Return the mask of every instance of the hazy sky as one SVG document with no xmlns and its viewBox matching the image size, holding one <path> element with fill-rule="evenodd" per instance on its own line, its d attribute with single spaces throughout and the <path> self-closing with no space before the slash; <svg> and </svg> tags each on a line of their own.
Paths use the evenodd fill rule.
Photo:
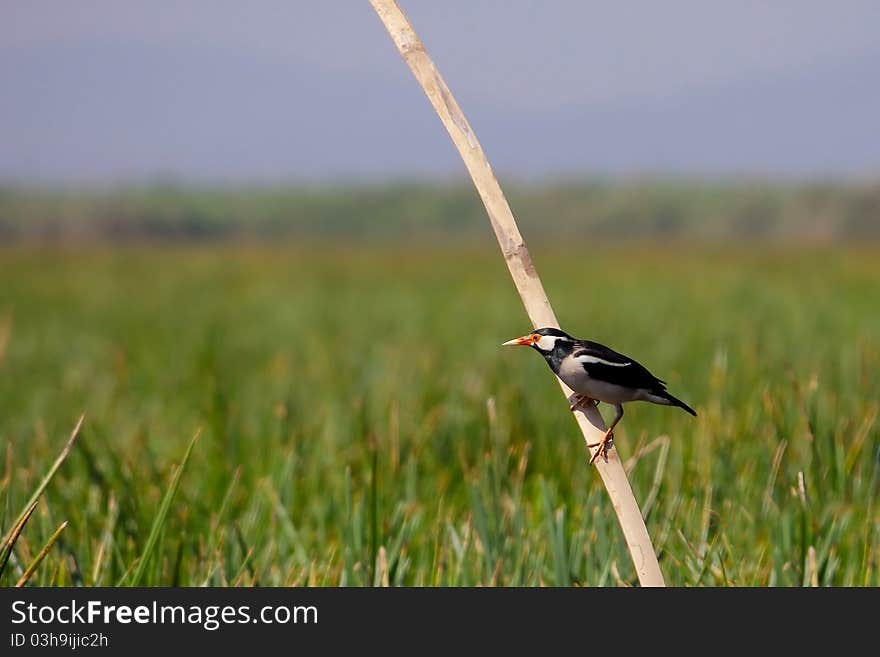
<svg viewBox="0 0 880 657">
<path fill-rule="evenodd" d="M 198 181 L 272 181 L 464 175 L 457 153 L 366 0 L 315 2 L 277 1 L 167 0 L 0 0 L 0 182 L 110 183 L 175 178 Z M 497 172 L 522 177 L 665 174 L 866 177 L 880 174 L 880 2 L 788 0 L 746 1 L 672 0 L 653 2 L 400 0 L 470 121 Z"/>
</svg>

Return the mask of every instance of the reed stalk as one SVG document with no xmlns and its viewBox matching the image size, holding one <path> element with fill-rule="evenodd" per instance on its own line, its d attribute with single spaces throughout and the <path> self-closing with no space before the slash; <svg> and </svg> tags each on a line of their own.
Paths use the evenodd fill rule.
<svg viewBox="0 0 880 657">
<path fill-rule="evenodd" d="M 483 202 L 511 276 L 534 328 L 560 327 L 507 201 L 474 132 L 406 16 L 394 0 L 369 0 L 395 45 L 423 89 L 455 145 Z M 607 460 L 597 459 L 595 465 L 605 486 L 622 529 L 641 586 L 664 586 L 663 577 L 639 507 L 616 449 L 612 447 L 607 454 Z M 587 445 L 598 443 L 606 428 L 600 413 L 592 404 L 573 413 Z M 574 392 L 557 378 L 565 397 L 571 402 Z"/>
</svg>

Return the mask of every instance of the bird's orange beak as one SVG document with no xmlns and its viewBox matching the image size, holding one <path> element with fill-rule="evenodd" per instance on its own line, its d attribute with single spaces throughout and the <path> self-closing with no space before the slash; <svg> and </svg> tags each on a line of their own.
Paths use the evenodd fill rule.
<svg viewBox="0 0 880 657">
<path fill-rule="evenodd" d="M 502 346 L 530 346 L 536 342 L 536 336 L 533 334 L 529 334 L 508 341 L 502 344 Z"/>
</svg>

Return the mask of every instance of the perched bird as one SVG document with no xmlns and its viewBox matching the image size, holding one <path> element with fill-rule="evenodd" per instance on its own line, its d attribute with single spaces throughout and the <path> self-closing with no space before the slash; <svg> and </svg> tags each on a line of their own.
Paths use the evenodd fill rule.
<svg viewBox="0 0 880 657">
<path fill-rule="evenodd" d="M 591 444 L 589 448 L 600 447 L 591 459 L 592 464 L 600 455 L 605 457 L 609 444 L 613 437 L 613 430 L 624 414 L 623 403 L 640 400 L 657 404 L 677 406 L 696 417 L 696 412 L 689 406 L 669 393 L 664 382 L 653 375 L 640 363 L 601 344 L 592 341 L 576 339 L 557 328 L 542 328 L 526 335 L 506 342 L 501 346 L 531 346 L 543 356 L 555 374 L 576 393 L 575 400 L 571 407 L 572 412 L 582 404 L 604 402 L 616 406 L 616 415 L 599 443 Z"/>
</svg>

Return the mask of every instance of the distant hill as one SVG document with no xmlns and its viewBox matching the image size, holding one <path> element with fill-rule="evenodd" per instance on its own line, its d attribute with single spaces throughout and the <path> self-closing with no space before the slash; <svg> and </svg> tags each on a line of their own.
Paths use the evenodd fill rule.
<svg viewBox="0 0 880 657">
<path fill-rule="evenodd" d="M 333 238 L 352 240 L 382 240 L 489 239 L 491 232 L 479 199 L 470 184 L 399 183 L 383 185 L 221 188 L 162 185 L 97 192 L 49 190 L 0 187 L 0 241 L 93 241 Z M 507 195 L 524 234 L 531 240 L 584 237 L 618 239 L 657 237 L 720 240 L 736 237 L 754 239 L 880 239 L 880 183 L 805 183 L 645 181 L 617 182 L 568 182 L 548 184 L 505 184 Z"/>
</svg>

